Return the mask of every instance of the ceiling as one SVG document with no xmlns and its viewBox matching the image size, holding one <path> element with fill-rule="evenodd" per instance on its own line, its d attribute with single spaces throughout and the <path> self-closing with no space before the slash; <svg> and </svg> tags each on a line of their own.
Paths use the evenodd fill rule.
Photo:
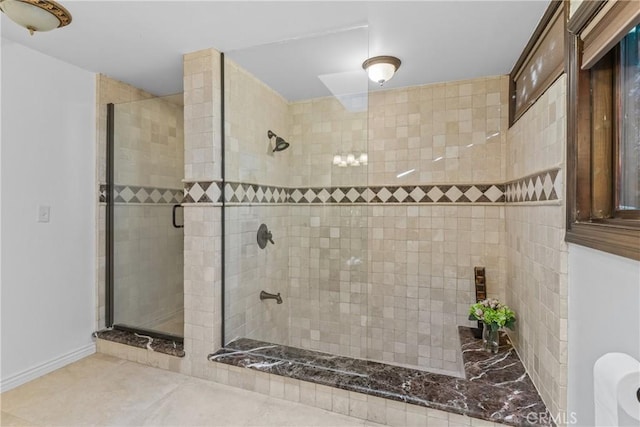
<svg viewBox="0 0 640 427">
<path fill-rule="evenodd" d="M 212 47 L 224 53 L 291 101 L 326 95 L 359 77 L 362 62 L 368 57 L 384 54 L 398 56 L 403 64 L 394 78 L 385 84 L 385 88 L 400 87 L 509 73 L 548 5 L 548 0 L 528 1 L 297 1 L 83 1 L 61 0 L 62 4 L 73 14 L 73 22 L 68 27 L 32 36 L 2 15 L 2 36 L 87 70 L 102 73 L 158 95 L 182 92 L 182 54 Z"/>
</svg>

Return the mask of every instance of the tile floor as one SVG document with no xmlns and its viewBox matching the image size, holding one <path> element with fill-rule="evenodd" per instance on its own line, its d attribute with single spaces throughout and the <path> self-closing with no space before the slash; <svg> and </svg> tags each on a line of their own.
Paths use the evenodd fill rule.
<svg viewBox="0 0 640 427">
<path fill-rule="evenodd" d="M 95 354 L 0 395 L 1 418 L 0 425 L 5 426 L 190 426 L 377 426 L 377 424 L 311 407 L 175 373 L 146 366 L 105 355 Z"/>
</svg>

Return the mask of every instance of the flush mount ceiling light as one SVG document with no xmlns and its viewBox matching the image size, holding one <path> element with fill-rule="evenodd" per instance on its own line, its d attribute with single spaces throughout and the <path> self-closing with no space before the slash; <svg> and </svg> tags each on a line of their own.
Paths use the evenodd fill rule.
<svg viewBox="0 0 640 427">
<path fill-rule="evenodd" d="M 0 0 L 0 8 L 12 21 L 25 28 L 32 34 L 37 31 L 43 32 L 52 30 L 56 28 L 63 27 L 71 23 L 72 18 L 70 13 L 62 6 L 56 2 L 51 0 Z"/>
<path fill-rule="evenodd" d="M 392 56 L 378 56 L 367 59 L 361 66 L 366 70 L 370 80 L 377 83 L 381 86 L 393 77 L 395 73 L 401 65 L 400 59 Z"/>
</svg>

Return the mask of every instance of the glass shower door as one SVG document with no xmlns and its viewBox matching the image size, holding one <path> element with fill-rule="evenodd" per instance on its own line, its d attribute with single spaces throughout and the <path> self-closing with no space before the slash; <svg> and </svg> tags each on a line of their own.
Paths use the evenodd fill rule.
<svg viewBox="0 0 640 427">
<path fill-rule="evenodd" d="M 315 35 L 225 53 L 225 60 L 225 223 L 225 344 L 231 348 L 236 340 L 246 338 L 257 341 L 362 358 L 368 358 L 368 208 L 366 203 L 368 172 L 368 79 L 360 64 L 368 57 L 368 27 L 358 27 L 319 36 Z M 328 60 L 322 75 L 311 74 L 298 65 L 317 58 L 320 50 Z M 262 223 L 272 232 L 274 242 L 259 248 L 255 235 Z M 259 298 L 262 291 L 281 295 L 282 302 Z M 290 58 L 295 65 L 286 66 L 277 61 L 266 61 L 260 58 Z M 287 80 L 277 79 L 284 69 Z"/>
<path fill-rule="evenodd" d="M 112 253 L 112 322 L 115 327 L 126 328 L 175 337 L 183 337 L 183 247 L 182 208 L 183 144 L 183 106 L 171 99 L 155 98 L 115 105 L 113 109 L 112 186 L 111 213 Z"/>
</svg>

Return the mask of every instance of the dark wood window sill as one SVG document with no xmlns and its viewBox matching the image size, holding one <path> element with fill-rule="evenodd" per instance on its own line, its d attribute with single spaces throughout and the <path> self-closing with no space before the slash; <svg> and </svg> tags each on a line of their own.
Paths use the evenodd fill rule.
<svg viewBox="0 0 640 427">
<path fill-rule="evenodd" d="M 640 228 L 630 225 L 623 225 L 617 224 L 614 220 L 600 223 L 592 222 L 578 222 L 572 223 L 566 234 L 566 240 L 567 242 L 581 245 L 606 252 L 640 261 Z M 635 223 L 636 221 L 626 221 Z"/>
</svg>

